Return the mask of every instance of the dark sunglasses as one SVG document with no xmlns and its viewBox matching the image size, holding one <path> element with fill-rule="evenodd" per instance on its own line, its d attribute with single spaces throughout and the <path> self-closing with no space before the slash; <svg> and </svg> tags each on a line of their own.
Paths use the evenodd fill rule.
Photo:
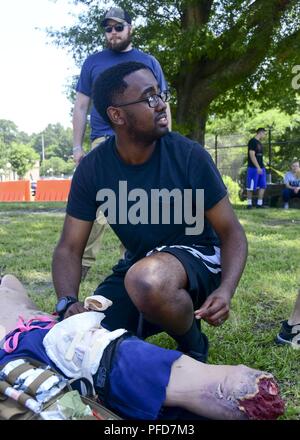
<svg viewBox="0 0 300 440">
<path fill-rule="evenodd" d="M 118 25 L 105 26 L 104 28 L 106 33 L 111 33 L 113 29 L 117 32 L 122 32 L 127 25 L 123 24 L 116 24 Z"/>
</svg>

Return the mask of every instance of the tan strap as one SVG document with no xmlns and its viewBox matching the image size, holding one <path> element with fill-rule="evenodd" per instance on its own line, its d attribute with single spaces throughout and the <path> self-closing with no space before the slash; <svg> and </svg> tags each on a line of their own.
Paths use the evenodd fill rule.
<svg viewBox="0 0 300 440">
<path fill-rule="evenodd" d="M 31 369 L 36 368 L 29 363 L 27 362 L 16 367 L 7 375 L 6 380 L 8 382 L 13 385 L 19 376 L 23 373 Z"/>
<path fill-rule="evenodd" d="M 18 402 L 22 405 L 26 406 L 26 401 L 30 399 L 32 399 L 32 397 L 26 393 L 23 392 L 19 397 L 18 400 Z"/>
<path fill-rule="evenodd" d="M 13 411 L 11 412 L 10 417 L 14 415 L 16 413 L 17 415 L 20 411 L 19 405 L 21 405 L 21 407 L 26 407 L 28 408 L 26 403 L 29 400 L 33 401 L 33 397 L 28 394 L 24 392 L 17 390 L 13 389 L 9 383 L 4 381 L 0 381 L 0 393 L 7 396 L 8 401 L 12 401 L 13 402 L 10 406 L 10 407 Z M 8 403 L 5 401 L 4 406 Z M 38 401 L 35 401 L 37 405 L 38 405 Z M 31 409 L 27 409 L 26 411 L 27 411 Z M 0 406 L 0 410 L 1 412 L 1 408 Z M 13 410 L 15 409 L 16 411 Z"/>
<path fill-rule="evenodd" d="M 35 396 L 38 389 L 42 383 L 43 383 L 52 376 L 56 374 L 50 370 L 44 370 L 31 384 L 27 387 L 26 392 L 32 396 Z"/>
<path fill-rule="evenodd" d="M 28 395 L 23 392 L 16 398 L 18 399 L 8 396 L 9 397 L 16 401 L 20 402 L 21 404 L 25 404 L 25 402 L 32 397 Z M 6 395 L 5 393 L 7 389 L 11 389 L 12 390 L 11 384 L 5 381 L 0 381 L 0 393 L 4 395 Z M 20 393 L 17 389 L 16 392 L 16 393 Z"/>
</svg>

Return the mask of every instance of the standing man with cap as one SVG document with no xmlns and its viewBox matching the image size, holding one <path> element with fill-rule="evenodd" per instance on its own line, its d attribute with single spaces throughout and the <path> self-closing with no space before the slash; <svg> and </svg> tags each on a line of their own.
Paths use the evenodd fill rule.
<svg viewBox="0 0 300 440">
<path fill-rule="evenodd" d="M 105 15 L 101 23 L 104 30 L 107 44 L 107 48 L 88 57 L 84 62 L 76 89 L 77 93 L 73 113 L 73 151 L 74 159 L 77 165 L 84 154 L 82 147 L 87 120 L 87 116 L 91 102 L 93 85 L 98 75 L 107 69 L 120 63 L 134 61 L 143 63 L 149 67 L 155 76 L 162 91 L 168 88 L 159 62 L 152 56 L 132 47 L 131 36 L 132 38 L 132 31 L 131 18 L 127 12 L 121 8 L 117 7 L 112 7 Z M 93 227 L 83 256 L 82 265 L 82 279 L 84 279 L 87 272 L 94 262 L 101 246 L 101 237 L 105 229 L 106 223 L 104 218 L 101 216 L 96 219 Z M 97 112 L 92 105 L 90 122 L 91 128 L 91 147 L 94 148 L 114 134 L 111 127 Z M 171 117 L 169 104 L 167 104 L 167 109 L 169 124 L 171 130 Z"/>
</svg>

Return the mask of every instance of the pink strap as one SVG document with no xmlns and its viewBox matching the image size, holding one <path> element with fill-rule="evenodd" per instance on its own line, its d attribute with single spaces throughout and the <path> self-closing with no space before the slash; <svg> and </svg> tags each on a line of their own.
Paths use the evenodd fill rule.
<svg viewBox="0 0 300 440">
<path fill-rule="evenodd" d="M 3 347 L 3 350 L 8 353 L 12 352 L 17 348 L 20 334 L 24 332 L 29 331 L 33 329 L 49 329 L 53 327 L 57 322 L 56 318 L 54 317 L 40 315 L 33 318 L 27 321 L 25 321 L 23 317 L 19 315 L 19 319 L 15 333 L 6 340 Z M 42 322 L 48 322 L 47 326 L 33 325 L 33 322 L 37 321 Z"/>
</svg>

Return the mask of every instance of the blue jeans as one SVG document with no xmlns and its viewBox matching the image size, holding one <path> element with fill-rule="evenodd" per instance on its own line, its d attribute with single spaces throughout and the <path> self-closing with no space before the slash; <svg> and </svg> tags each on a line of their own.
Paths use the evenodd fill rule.
<svg viewBox="0 0 300 440">
<path fill-rule="evenodd" d="M 286 187 L 283 191 L 283 201 L 286 203 L 288 203 L 291 198 L 300 198 L 300 192 L 299 190 L 297 194 L 291 189 L 287 188 Z"/>
</svg>

